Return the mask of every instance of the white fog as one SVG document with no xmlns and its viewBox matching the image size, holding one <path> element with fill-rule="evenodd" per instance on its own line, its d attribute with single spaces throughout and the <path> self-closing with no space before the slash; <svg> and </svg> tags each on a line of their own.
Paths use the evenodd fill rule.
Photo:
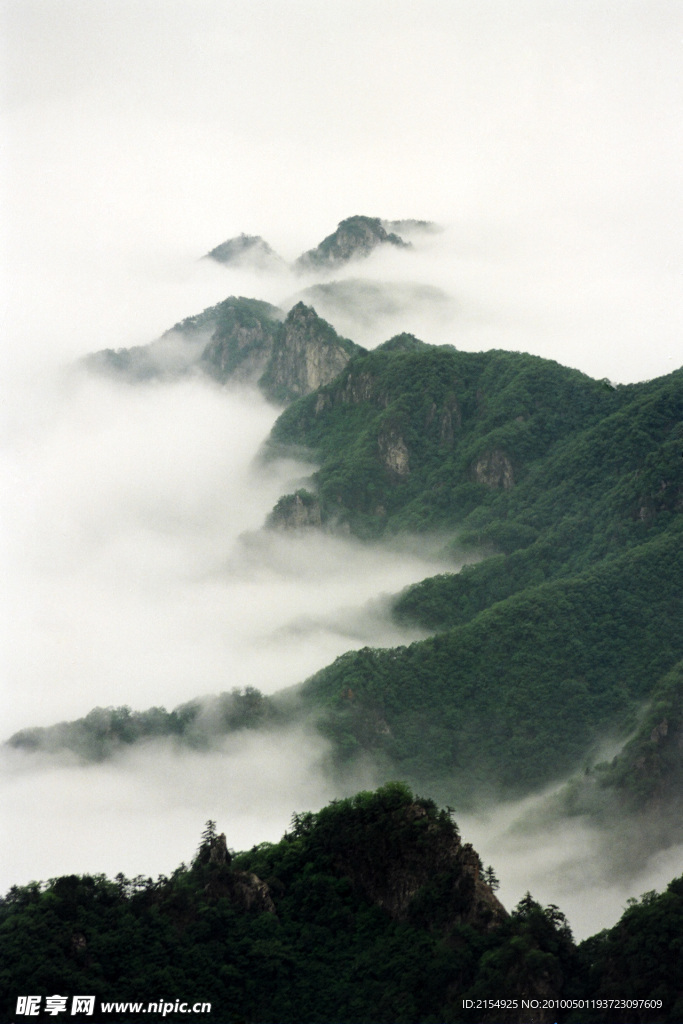
<svg viewBox="0 0 683 1024">
<path fill-rule="evenodd" d="M 259 532 L 272 505 L 313 469 L 293 462 L 262 467 L 255 458 L 279 411 L 252 389 L 223 389 L 196 379 L 132 387 L 77 372 L 73 363 L 93 350 L 147 344 L 177 322 L 234 293 L 289 307 L 301 293 L 343 334 L 371 348 L 400 331 L 472 351 L 495 347 L 530 352 L 614 381 L 637 381 L 668 373 L 681 362 L 680 52 L 681 8 L 676 2 L 424 1 L 222 3 L 214 0 L 93 4 L 84 0 L 3 0 L 2 299 L 0 482 L 2 490 L 2 740 L 20 728 L 78 718 L 97 705 L 166 706 L 246 684 L 270 692 L 297 683 L 353 646 L 398 644 L 414 638 L 390 624 L 385 600 L 408 583 L 451 567 L 436 537 L 423 547 L 364 546 L 349 539 Z M 166 873 L 193 855 L 205 819 L 215 818 L 234 849 L 281 836 L 294 810 L 319 807 L 341 791 L 318 771 L 323 741 L 293 732 L 274 737 L 241 736 L 207 755 L 149 746 L 97 767 L 2 752 L 0 888 L 66 872 Z M 600 874 L 600 841 L 587 826 L 524 836 L 507 827 L 527 811 L 523 805 L 459 816 L 462 833 L 496 869 L 508 907 L 527 891 L 564 909 L 578 937 L 615 922 L 629 896 L 664 884 L 681 869 L 681 849 L 665 852 L 634 876 L 612 883 Z M 379 254 L 336 273 L 337 293 L 305 296 L 328 279 L 227 270 L 200 257 L 239 232 L 261 235 L 288 261 L 313 246 L 351 214 L 435 220 L 445 230 L 416 239 L 413 251 Z M 352 782 L 373 786 L 371 772 Z"/>
</svg>

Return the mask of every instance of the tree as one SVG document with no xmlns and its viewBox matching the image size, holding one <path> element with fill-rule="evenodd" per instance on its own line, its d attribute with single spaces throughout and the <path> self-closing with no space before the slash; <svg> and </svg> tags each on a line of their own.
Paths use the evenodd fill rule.
<svg viewBox="0 0 683 1024">
<path fill-rule="evenodd" d="M 492 892 L 496 892 L 500 887 L 500 883 L 498 878 L 495 873 L 494 868 L 489 864 L 480 874 L 481 879 L 490 888 Z"/>
</svg>

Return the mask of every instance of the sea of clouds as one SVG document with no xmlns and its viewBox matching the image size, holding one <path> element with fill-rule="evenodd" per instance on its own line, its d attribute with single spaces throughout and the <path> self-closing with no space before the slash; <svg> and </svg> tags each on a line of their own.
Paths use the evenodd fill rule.
<svg viewBox="0 0 683 1024">
<path fill-rule="evenodd" d="M 621 383 L 668 373 L 680 364 L 680 6 L 675 3 L 466 2 L 298 4 L 223 2 L 144 2 L 96 5 L 80 0 L 29 0 L 3 6 L 2 298 L 0 485 L 2 489 L 2 738 L 21 728 L 80 717 L 96 705 L 165 706 L 235 686 L 254 685 L 268 693 L 297 682 L 353 646 L 395 644 L 418 636 L 396 630 L 387 613 L 387 597 L 412 581 L 450 567 L 438 538 L 425 547 L 364 546 L 350 539 L 262 533 L 261 526 L 278 497 L 304 480 L 313 467 L 289 461 L 263 467 L 256 455 L 279 411 L 252 389 L 223 389 L 195 378 L 133 387 L 91 376 L 74 366 L 89 351 L 149 343 L 178 321 L 234 294 L 265 299 L 286 308 L 303 295 L 344 334 L 371 348 L 400 331 L 472 351 L 496 347 L 527 351 Z M 0 757 L 0 887 L 74 871 L 156 875 L 191 857 L 206 818 L 215 818 L 234 849 L 281 836 L 294 810 L 314 809 L 344 791 L 320 774 L 323 741 L 293 730 L 277 736 L 242 735 L 201 756 L 150 745 L 98 766 L 32 758 L 5 749 Z M 601 840 L 587 825 L 520 829 L 533 810 L 523 803 L 461 818 L 462 832 L 496 868 L 508 906 L 530 888 L 536 897 L 560 904 L 581 935 L 613 922 L 626 900 L 676 874 L 678 851 L 664 852 L 636 873 L 605 881 Z M 288 261 L 315 245 L 345 216 L 434 219 L 445 230 L 339 271 L 335 290 L 321 293 L 316 276 L 229 270 L 200 259 L 210 248 L 238 233 L 260 234 Z M 372 786 L 370 771 L 348 785 Z"/>
</svg>

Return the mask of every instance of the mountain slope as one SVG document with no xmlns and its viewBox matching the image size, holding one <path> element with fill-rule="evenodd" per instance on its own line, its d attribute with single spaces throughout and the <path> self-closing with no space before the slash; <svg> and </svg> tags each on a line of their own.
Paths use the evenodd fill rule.
<svg viewBox="0 0 683 1024">
<path fill-rule="evenodd" d="M 432 349 L 404 336 L 352 361 L 333 383 L 286 409 L 272 430 L 272 451 L 308 448 L 318 467 L 310 480 L 321 523 L 332 529 L 342 524 L 364 538 L 402 530 L 439 531 L 482 560 L 459 573 L 426 580 L 401 595 L 394 606 L 397 617 L 441 632 L 438 637 L 393 652 L 351 652 L 304 684 L 303 694 L 337 749 L 337 764 L 370 753 L 386 770 L 461 796 L 492 785 L 500 792 L 521 792 L 547 783 L 584 764 L 601 735 L 615 731 L 625 737 L 642 702 L 651 699 L 660 679 L 680 660 L 683 613 L 681 543 L 683 500 L 683 371 L 640 385 L 616 389 L 544 360 L 515 353 L 461 353 L 449 348 Z"/>
<path fill-rule="evenodd" d="M 528 893 L 510 915 L 496 899 L 494 868 L 484 869 L 476 852 L 461 839 L 450 812 L 394 783 L 332 804 L 315 813 L 294 813 L 290 831 L 277 843 L 264 843 L 234 855 L 212 821 L 207 822 L 194 862 L 158 879 L 68 875 L 11 889 L 0 903 L 0 1012 L 6 1020 L 14 1019 L 18 996 L 33 992 L 41 1005 L 56 993 L 88 992 L 108 1019 L 121 1022 L 161 1021 L 183 1006 L 183 1019 L 197 1022 L 210 1012 L 216 1019 L 252 1022 L 282 1021 L 477 1022 L 539 1024 L 585 1022 L 587 1005 L 593 1022 L 624 1021 L 624 1010 L 611 1011 L 609 999 L 631 999 L 628 1020 L 665 1024 L 680 1020 L 680 926 L 683 909 L 683 879 L 674 880 L 664 894 L 649 893 L 629 907 L 618 924 L 576 946 L 564 914 L 555 906 L 541 907 Z"/>
<path fill-rule="evenodd" d="M 258 270 L 283 270 L 286 266 L 284 261 L 261 236 L 252 236 L 243 233 L 236 237 L 229 239 L 212 249 L 205 257 L 228 266 L 248 267 Z"/>
<path fill-rule="evenodd" d="M 295 269 L 302 271 L 322 271 L 345 264 L 354 259 L 364 258 L 380 246 L 388 246 L 400 248 L 408 248 L 410 244 L 392 231 L 388 232 L 379 218 L 356 215 L 341 221 L 334 232 L 328 236 L 316 247 L 302 254 L 295 262 Z"/>
<path fill-rule="evenodd" d="M 302 691 L 310 710 L 320 715 L 319 726 L 334 742 L 338 769 L 348 760 L 370 754 L 392 772 L 455 799 L 471 798 L 480 791 L 519 795 L 559 779 L 580 766 L 604 734 L 632 727 L 635 713 L 657 682 L 683 654 L 682 544 L 680 531 L 662 536 L 580 574 L 528 588 L 476 614 L 470 621 L 404 649 L 350 652 L 306 682 Z"/>
<path fill-rule="evenodd" d="M 341 372 L 332 364 L 329 383 L 292 402 L 275 423 L 267 449 L 269 455 L 307 452 L 317 465 L 307 490 L 281 499 L 271 519 L 272 526 L 342 528 L 369 540 L 387 533 L 434 532 L 476 564 L 424 581 L 399 595 L 393 608 L 397 619 L 436 631 L 439 635 L 405 649 L 349 653 L 305 683 L 301 690 L 308 715 L 333 742 L 335 771 L 369 755 L 386 778 L 398 774 L 447 798 L 472 799 L 478 790 L 524 793 L 593 763 L 600 739 L 607 734 L 625 739 L 683 655 L 681 542 L 683 499 L 683 370 L 647 383 L 616 388 L 544 359 L 508 352 L 466 353 L 431 346 L 402 334 L 369 353 L 356 350 L 301 303 L 275 331 L 270 361 L 261 381 L 282 401 L 319 380 L 310 376 L 309 333 L 321 351 L 329 344 L 340 353 Z M 680 789 L 681 751 L 661 736 L 669 753 L 661 762 L 663 804 L 669 805 Z M 624 771 L 615 769 L 599 776 L 610 792 L 619 790 Z M 634 786 L 645 802 L 647 786 Z"/>
<path fill-rule="evenodd" d="M 130 349 L 104 350 L 87 357 L 83 364 L 90 370 L 123 378 L 132 382 L 156 379 L 173 379 L 189 374 L 206 374 L 221 383 L 233 382 L 257 384 L 270 400 L 282 404 L 312 392 L 335 378 L 353 356 L 365 352 L 361 347 L 337 334 L 333 327 L 302 302 L 298 302 L 286 315 L 279 309 L 263 301 L 233 296 L 197 315 L 186 318 L 149 345 Z"/>
</svg>

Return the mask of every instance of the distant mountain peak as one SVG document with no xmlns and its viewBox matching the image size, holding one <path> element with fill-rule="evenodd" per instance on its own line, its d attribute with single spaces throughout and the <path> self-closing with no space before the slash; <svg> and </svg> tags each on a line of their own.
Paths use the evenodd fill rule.
<svg viewBox="0 0 683 1024">
<path fill-rule="evenodd" d="M 226 265 L 247 266 L 258 269 L 269 269 L 284 268 L 285 264 L 282 259 L 261 236 L 254 236 L 243 233 L 238 236 L 227 240 L 210 251 L 205 257 Z"/>
<path fill-rule="evenodd" d="M 366 257 L 379 246 L 388 245 L 406 249 L 411 245 L 397 234 L 387 231 L 381 219 L 360 215 L 354 215 L 339 222 L 337 229 L 316 247 L 302 254 L 295 263 L 295 268 L 301 270 L 317 270 L 339 265 L 354 259 Z"/>
</svg>

